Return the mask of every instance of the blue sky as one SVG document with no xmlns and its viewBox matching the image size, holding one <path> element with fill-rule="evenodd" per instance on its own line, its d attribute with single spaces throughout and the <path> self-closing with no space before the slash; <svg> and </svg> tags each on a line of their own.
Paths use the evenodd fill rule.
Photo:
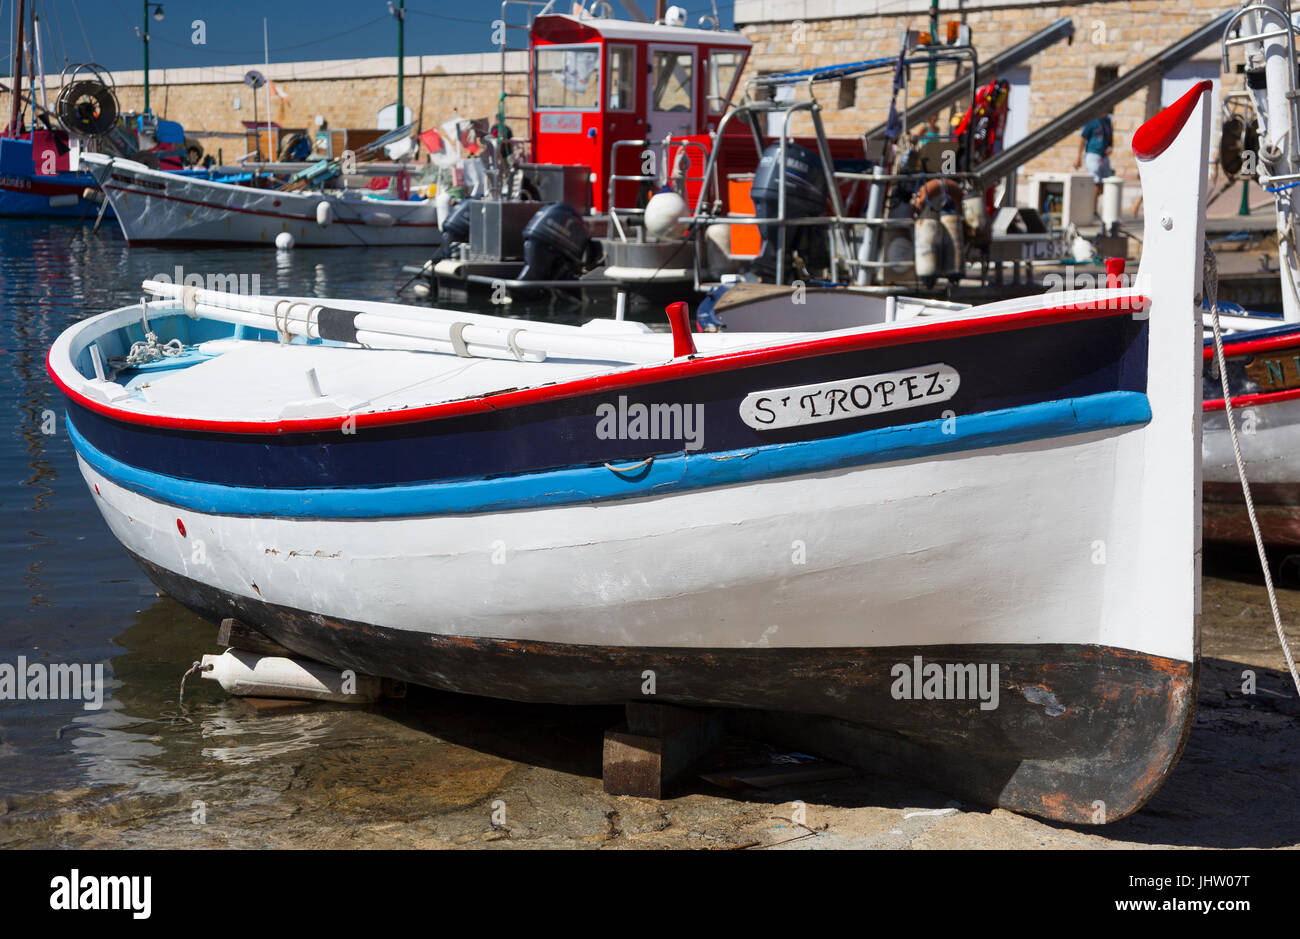
<svg viewBox="0 0 1300 939">
<path fill-rule="evenodd" d="M 271 62 L 397 54 L 397 26 L 382 0 L 163 0 L 164 21 L 151 22 L 150 68 L 253 63 L 263 61 L 262 18 L 267 16 Z M 67 61 L 76 62 L 92 58 L 109 69 L 137 69 L 142 64 L 142 45 L 134 30 L 141 25 L 143 0 L 29 0 L 43 20 L 47 72 L 58 72 Z M 407 55 L 492 51 L 490 23 L 500 15 L 500 0 L 407 0 L 406 47 Z M 8 72 L 10 38 L 15 0 L 0 0 L 0 71 Z M 710 0 L 675 0 L 689 11 L 691 26 L 702 13 L 711 12 Z M 206 45 L 193 45 L 191 24 L 198 18 L 206 23 Z M 730 25 L 732 0 L 717 0 L 724 25 Z M 653 0 L 640 0 L 641 9 L 653 11 Z"/>
</svg>

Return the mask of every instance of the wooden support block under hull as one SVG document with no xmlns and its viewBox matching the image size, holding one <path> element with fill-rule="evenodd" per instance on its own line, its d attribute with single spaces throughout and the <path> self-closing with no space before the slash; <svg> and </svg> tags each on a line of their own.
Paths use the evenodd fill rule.
<svg viewBox="0 0 1300 939">
<path fill-rule="evenodd" d="M 721 744 L 724 723 L 720 711 L 706 712 L 665 705 L 636 702 L 626 705 L 630 725 L 606 731 L 603 744 L 602 774 L 604 789 L 608 794 L 660 799 L 669 785 L 687 775 Z M 655 728 L 663 730 L 663 734 L 633 733 L 631 727 L 638 729 Z"/>
</svg>

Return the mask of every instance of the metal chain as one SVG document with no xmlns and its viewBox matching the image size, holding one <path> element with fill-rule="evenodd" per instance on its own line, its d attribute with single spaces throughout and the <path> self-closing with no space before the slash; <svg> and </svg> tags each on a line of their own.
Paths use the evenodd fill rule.
<svg viewBox="0 0 1300 939">
<path fill-rule="evenodd" d="M 1247 511 L 1255 539 L 1275 627 L 1286 662 L 1298 694 L 1300 694 L 1300 676 L 1283 627 L 1279 607 L 1262 536 L 1256 514 L 1239 442 L 1224 354 L 1217 301 L 1218 275 L 1216 257 L 1207 238 L 1204 244 L 1203 285 L 1205 297 L 1209 300 L 1216 362 L 1223 392 L 1226 419 Z"/>
</svg>

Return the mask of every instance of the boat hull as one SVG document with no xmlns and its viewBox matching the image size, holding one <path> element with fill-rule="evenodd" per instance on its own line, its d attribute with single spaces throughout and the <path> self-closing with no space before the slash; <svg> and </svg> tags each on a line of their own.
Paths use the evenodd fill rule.
<svg viewBox="0 0 1300 939">
<path fill-rule="evenodd" d="M 1225 354 L 1239 442 L 1259 526 L 1265 543 L 1280 548 L 1300 548 L 1300 325 L 1290 324 L 1225 336 Z M 1204 380 L 1205 398 L 1203 424 L 1203 538 L 1210 543 L 1254 544 L 1254 535 L 1246 509 L 1229 432 L 1218 373 L 1207 345 Z"/>
<path fill-rule="evenodd" d="M 279 234 L 289 233 L 299 247 L 348 247 L 440 244 L 436 207 L 432 200 L 412 201 L 386 200 L 364 196 L 282 192 L 158 172 L 128 160 L 108 160 L 97 155 L 83 156 L 83 166 L 89 166 L 114 209 L 125 238 L 132 243 L 159 243 L 274 244 Z M 323 224 L 317 214 L 322 202 L 329 207 L 329 220 Z"/>
<path fill-rule="evenodd" d="M 1021 300 L 983 319 L 909 326 L 685 361 L 436 407 L 359 417 L 351 431 L 334 419 L 233 426 L 123 419 L 113 405 L 73 393 L 66 425 L 89 487 L 112 532 L 162 588 L 210 618 L 236 616 L 316 661 L 452 691 L 567 704 L 614 704 L 639 698 L 649 672 L 661 701 L 815 715 L 923 749 L 984 783 L 970 798 L 1072 822 L 1107 822 L 1139 808 L 1171 766 L 1192 710 L 1196 643 L 1191 553 L 1196 486 L 1168 487 L 1152 465 L 1180 459 L 1191 468 L 1195 427 L 1154 413 L 1165 387 L 1147 387 L 1152 325 L 1139 295 L 1046 311 Z M 328 384 L 341 366 L 381 374 L 362 350 L 256 342 L 247 351 L 275 355 L 290 372 L 310 367 Z M 856 416 L 818 411 L 801 387 L 915 394 L 912 406 Z M 909 696 L 893 674 L 919 658 L 984 678 L 982 699 L 966 685 Z M 657 404 L 695 420 L 671 441 L 631 432 L 609 416 Z M 766 427 L 755 401 L 806 400 L 783 427 Z M 154 308 L 150 323 L 162 338 L 193 327 L 182 311 Z M 103 355 L 112 356 L 134 336 L 98 334 Z M 152 400 L 191 371 L 149 382 Z M 1176 435 L 1181 457 L 1152 435 Z M 908 383 L 884 382 L 889 375 L 925 375 Z M 104 315 L 105 324 L 130 320 L 121 311 Z M 1189 411 L 1194 371 L 1184 381 Z"/>
<path fill-rule="evenodd" d="M 149 496 L 142 477 L 120 485 L 121 470 L 79 432 L 97 418 L 74 410 L 70 426 L 86 479 L 113 533 L 160 588 L 210 620 L 236 616 L 312 660 L 455 692 L 533 702 L 608 705 L 643 699 L 647 675 L 653 674 L 655 700 L 682 705 L 791 712 L 843 721 L 925 754 L 925 767 L 961 768 L 950 789 L 974 800 L 1070 822 L 1105 823 L 1136 811 L 1159 786 L 1185 740 L 1194 705 L 1194 642 L 1177 612 L 1152 622 L 1134 622 L 1157 592 L 1143 587 L 1140 532 L 1126 523 L 1139 509 L 1144 447 L 1142 421 L 951 454 L 931 461 L 902 460 L 643 498 L 520 507 L 515 511 L 379 518 L 239 517 L 202 512 L 171 483 L 173 501 Z M 984 668 L 983 691 L 899 687 L 899 668 Z"/>
<path fill-rule="evenodd" d="M 962 644 L 816 648 L 704 648 L 605 646 L 460 636 L 402 630 L 283 607 L 221 590 L 132 555 L 149 577 L 172 597 L 210 620 L 231 616 L 253 624 L 297 654 L 367 674 L 380 674 L 441 690 L 534 703 L 614 705 L 643 700 L 647 669 L 655 673 L 657 702 L 688 706 L 760 709 L 836 718 L 854 724 L 848 734 L 883 760 L 905 747 L 917 775 L 943 774 L 949 790 L 982 803 L 1072 823 L 1095 824 L 1118 820 L 1142 808 L 1178 759 L 1191 727 L 1195 700 L 1195 665 L 1189 662 L 1107 646 L 1076 644 Z M 897 698 L 899 665 L 919 662 L 947 667 L 979 662 L 1000 663 L 997 709 L 981 710 L 978 701 Z"/>
<path fill-rule="evenodd" d="M 83 173 L 61 173 L 50 176 L 36 176 L 34 171 L 29 173 L 0 173 L 0 217 L 80 218 L 89 213 L 98 212 L 99 207 L 84 198 L 82 193 L 88 188 L 96 188 L 97 184 L 91 175 Z M 112 218 L 111 208 L 105 213 Z"/>
</svg>

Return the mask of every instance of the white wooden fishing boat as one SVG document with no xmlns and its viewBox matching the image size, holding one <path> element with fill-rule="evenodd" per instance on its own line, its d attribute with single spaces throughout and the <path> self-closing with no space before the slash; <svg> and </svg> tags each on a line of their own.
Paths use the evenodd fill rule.
<svg viewBox="0 0 1300 939">
<path fill-rule="evenodd" d="M 96 315 L 66 330 L 49 351 L 49 374 L 67 397 L 67 426 L 90 490 L 113 533 L 162 589 L 207 617 L 238 617 L 308 659 L 444 689 L 532 702 L 612 704 L 641 699 L 651 681 L 657 702 L 823 714 L 910 740 L 962 775 L 988 803 L 1077 823 L 1115 820 L 1140 808 L 1176 763 L 1193 718 L 1198 642 L 1200 323 L 1192 313 L 1202 261 L 1208 82 L 1147 124 L 1135 139 L 1149 211 L 1139 289 L 1101 289 L 1054 308 L 1028 297 L 930 317 L 819 333 L 690 334 L 684 303 L 670 310 L 671 336 L 613 320 L 572 327 L 372 302 L 246 297 L 147 281 L 153 302 Z"/>
<path fill-rule="evenodd" d="M 183 243 L 274 244 L 280 233 L 288 232 L 299 246 L 343 246 L 438 245 L 441 239 L 433 200 L 383 198 L 363 192 L 330 190 L 299 192 L 256 188 L 163 173 L 126 159 L 83 153 L 80 165 L 92 173 L 112 206 L 126 239 L 133 243 Z"/>
</svg>

